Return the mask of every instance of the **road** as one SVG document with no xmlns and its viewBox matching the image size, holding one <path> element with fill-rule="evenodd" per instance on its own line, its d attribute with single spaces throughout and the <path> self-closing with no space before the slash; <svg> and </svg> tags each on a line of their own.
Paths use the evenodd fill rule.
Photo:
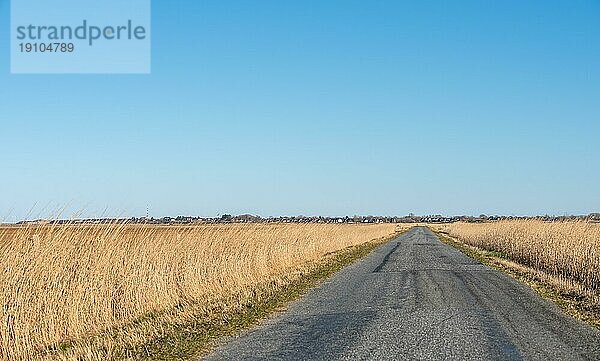
<svg viewBox="0 0 600 361">
<path fill-rule="evenodd" d="M 600 332 L 562 313 L 556 306 L 540 298 L 529 288 L 501 273 L 479 263 L 440 241 L 431 231 L 425 228 L 414 228 L 408 232 L 379 248 L 362 260 L 347 267 L 297 301 L 289 305 L 288 309 L 265 321 L 261 325 L 226 340 L 205 358 L 209 360 L 600 360 Z"/>
</svg>

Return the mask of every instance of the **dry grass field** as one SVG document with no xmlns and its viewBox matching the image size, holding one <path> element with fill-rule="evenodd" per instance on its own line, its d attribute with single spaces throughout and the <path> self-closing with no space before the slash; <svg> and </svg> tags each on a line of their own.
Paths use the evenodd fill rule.
<svg viewBox="0 0 600 361">
<path fill-rule="evenodd" d="M 512 220 L 506 221 L 479 223 L 456 223 L 434 227 L 467 244 L 483 249 L 497 252 L 500 257 L 545 273 L 557 281 L 556 283 L 566 291 L 574 290 L 584 294 L 596 296 L 600 293 L 600 224 L 582 221 L 560 222 L 546 222 L 535 220 Z"/>
<path fill-rule="evenodd" d="M 91 338 L 109 330 L 136 322 L 142 316 L 188 304 L 211 304 L 243 290 L 252 291 L 252 287 L 267 280 L 287 281 L 283 276 L 309 262 L 317 260 L 329 253 L 393 234 L 397 226 L 390 224 L 367 225 L 319 224 L 250 224 L 171 226 L 105 224 L 101 225 L 25 226 L 0 228 L 0 298 L 2 305 L 0 316 L 0 359 L 21 360 L 42 357 L 54 346 L 70 341 Z M 80 359 L 103 359 L 91 349 L 79 354 Z M 144 342 L 130 338 L 129 343 Z"/>
</svg>

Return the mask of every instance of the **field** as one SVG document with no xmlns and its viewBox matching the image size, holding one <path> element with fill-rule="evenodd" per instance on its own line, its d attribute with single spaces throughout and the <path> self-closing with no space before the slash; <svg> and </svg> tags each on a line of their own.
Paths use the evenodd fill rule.
<svg viewBox="0 0 600 361">
<path fill-rule="evenodd" d="M 221 303 L 236 294 L 235 302 L 241 305 L 252 297 L 254 288 L 268 281 L 275 288 L 302 274 L 302 268 L 332 252 L 392 235 L 398 227 L 392 224 L 365 225 L 323 224 L 247 224 L 175 226 L 135 225 L 111 223 L 102 225 L 12 226 L 0 228 L 0 297 L 2 304 L 0 324 L 0 359 L 17 360 L 48 357 L 62 357 L 57 350 L 70 351 L 72 356 L 87 359 L 103 359 L 102 354 L 83 341 L 135 323 L 149 315 L 193 305 L 202 306 Z M 129 346 L 146 342 L 145 337 L 155 337 L 161 333 L 159 324 L 157 329 L 131 336 L 126 332 L 122 339 L 113 337 L 101 340 L 104 356 L 125 344 Z M 76 352 L 69 349 L 78 343 L 87 346 Z"/>
<path fill-rule="evenodd" d="M 506 221 L 479 223 L 457 223 L 433 226 L 433 228 L 441 231 L 469 246 L 488 251 L 487 255 L 494 259 L 495 263 L 537 283 L 542 287 L 549 286 L 544 292 L 554 294 L 551 298 L 572 314 L 600 326 L 600 224 L 586 221 L 548 222 L 533 220 L 510 220 Z"/>
<path fill-rule="evenodd" d="M 450 236 L 455 237 L 470 245 L 485 249 L 499 252 L 504 256 L 519 263 L 548 273 L 568 281 L 573 281 L 588 290 L 600 291 L 600 224 L 584 222 L 545 222 L 533 220 L 524 221 L 508 221 L 484 223 L 455 223 L 442 227 Z"/>
</svg>

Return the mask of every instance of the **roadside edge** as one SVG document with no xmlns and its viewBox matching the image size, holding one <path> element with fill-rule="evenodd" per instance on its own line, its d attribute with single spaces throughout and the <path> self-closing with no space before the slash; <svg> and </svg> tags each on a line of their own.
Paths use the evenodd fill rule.
<svg viewBox="0 0 600 361">
<path fill-rule="evenodd" d="M 83 350 L 93 355 L 97 350 L 107 359 L 150 360 L 168 360 L 199 359 L 210 352 L 224 337 L 233 336 L 256 325 L 261 321 L 285 309 L 289 303 L 296 300 L 343 268 L 365 257 L 378 247 L 398 237 L 410 229 L 397 227 L 394 233 L 387 236 L 324 255 L 321 259 L 303 264 L 290 270 L 284 274 L 267 279 L 263 283 L 237 291 L 237 293 L 212 303 L 196 303 L 179 305 L 171 309 L 145 315 L 134 322 L 90 338 L 70 341 L 51 346 L 39 355 L 38 359 L 72 359 L 74 355 Z M 117 342 L 106 342 L 114 339 Z M 108 349 L 105 345 L 111 345 Z"/>
<path fill-rule="evenodd" d="M 600 295 L 586 295 L 579 292 L 571 291 L 567 291 L 558 287 L 562 281 L 556 277 L 513 261 L 499 252 L 483 249 L 469 245 L 445 233 L 431 227 L 427 227 L 443 242 L 457 249 L 466 255 L 490 267 L 500 271 L 531 288 L 543 298 L 554 303 L 566 314 L 582 321 L 600 330 Z"/>
</svg>

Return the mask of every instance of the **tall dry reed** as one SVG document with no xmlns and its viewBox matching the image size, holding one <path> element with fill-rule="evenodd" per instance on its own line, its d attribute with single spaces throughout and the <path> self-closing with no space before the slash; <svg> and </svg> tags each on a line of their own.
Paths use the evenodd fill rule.
<svg viewBox="0 0 600 361">
<path fill-rule="evenodd" d="M 272 276 L 281 274 L 308 261 L 316 260 L 328 253 L 392 234 L 396 226 L 389 224 L 369 225 L 315 224 L 250 224 L 175 226 L 135 225 L 111 223 L 102 225 L 49 225 L 10 227 L 0 228 L 0 344 L 0 359 L 17 360 L 27 359 L 49 346 L 63 341 L 88 337 L 110 328 L 127 324 L 148 313 L 169 309 L 181 304 L 216 301 L 245 287 L 251 287 Z"/>
<path fill-rule="evenodd" d="M 547 222 L 536 220 L 508 220 L 506 221 L 479 223 L 453 223 L 442 227 L 449 235 L 469 244 L 480 248 L 502 252 L 509 258 L 519 263 L 550 274 L 564 280 L 571 280 L 576 282 L 592 292 L 600 292 L 600 224 L 581 221 L 557 222 Z"/>
</svg>

